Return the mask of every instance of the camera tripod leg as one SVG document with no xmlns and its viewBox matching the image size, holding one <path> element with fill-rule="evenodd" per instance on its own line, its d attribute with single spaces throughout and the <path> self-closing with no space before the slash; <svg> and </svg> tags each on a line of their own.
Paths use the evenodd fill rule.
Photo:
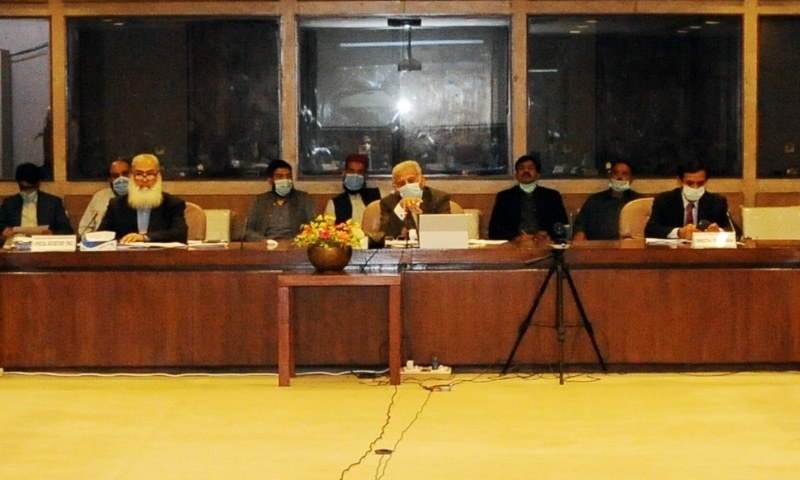
<svg viewBox="0 0 800 480">
<path fill-rule="evenodd" d="M 505 375 L 510 367 L 516 352 L 521 342 L 531 323 L 533 317 L 542 299 L 551 278 L 556 270 L 555 265 L 551 266 L 535 298 L 535 300 L 524 321 L 520 324 L 517 337 L 515 342 L 504 367 L 501 372 L 502 375 Z"/>
<path fill-rule="evenodd" d="M 582 325 L 590 340 L 599 363 L 603 371 L 608 371 L 597 344 L 592 325 L 588 318 L 564 259 L 563 250 L 553 250 L 553 262 L 538 292 L 532 307 L 524 321 L 520 324 L 517 338 L 501 374 L 505 375 L 509 369 L 518 348 L 531 323 L 534 314 L 540 303 L 554 273 L 557 273 L 556 308 L 556 316 L 554 328 L 557 332 L 557 337 L 559 344 L 559 383 L 564 384 L 564 344 L 566 336 L 566 326 L 564 320 L 564 291 L 563 284 L 564 278 L 568 282 L 573 299 L 582 319 Z M 536 259 L 525 264 L 532 264 L 543 259 Z"/>
<path fill-rule="evenodd" d="M 596 340 L 592 325 L 588 319 L 587 315 L 580 299 L 578 293 L 571 276 L 569 270 L 566 265 L 562 265 L 564 277 L 567 279 L 572 295 L 582 320 L 582 324 L 591 342 L 599 364 L 604 372 L 607 371 L 607 368 L 597 343 Z"/>
</svg>

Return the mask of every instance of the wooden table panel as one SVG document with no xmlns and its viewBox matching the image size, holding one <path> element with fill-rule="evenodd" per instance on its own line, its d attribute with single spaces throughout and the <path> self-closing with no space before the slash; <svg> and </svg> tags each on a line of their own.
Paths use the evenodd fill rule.
<svg viewBox="0 0 800 480">
<path fill-rule="evenodd" d="M 267 250 L 264 244 L 248 244 L 228 250 L 212 251 L 167 250 L 140 252 L 57 253 L 0 253 L 0 366 L 7 368 L 135 368 L 274 367 L 277 356 L 277 276 L 281 273 L 304 273 L 310 266 L 302 249 Z M 564 255 L 604 357 L 609 365 L 800 365 L 800 259 L 798 243 L 758 243 L 734 250 L 694 250 L 686 248 L 646 248 L 639 242 L 589 242 L 571 247 Z M 509 244 L 494 248 L 455 250 L 410 250 L 355 251 L 348 272 L 398 273 L 403 277 L 404 343 L 402 358 L 426 365 L 434 355 L 447 365 L 503 365 L 550 264 L 551 252 L 539 244 L 522 248 Z M 301 365 L 373 366 L 384 362 L 388 351 L 387 312 L 392 297 L 381 287 L 333 288 L 312 285 L 294 288 L 299 339 L 295 360 Z M 559 346 L 555 332 L 554 278 L 513 360 L 517 365 L 557 363 Z M 569 327 L 564 344 L 566 363 L 595 365 L 596 359 L 585 330 Z M 566 289 L 565 323 L 575 325 L 580 319 Z M 545 258 L 530 266 L 528 259 Z"/>
</svg>

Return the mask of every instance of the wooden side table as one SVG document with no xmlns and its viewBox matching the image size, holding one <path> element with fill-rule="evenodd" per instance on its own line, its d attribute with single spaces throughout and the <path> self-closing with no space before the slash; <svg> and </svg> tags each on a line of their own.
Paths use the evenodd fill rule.
<svg viewBox="0 0 800 480">
<path fill-rule="evenodd" d="M 289 386 L 291 377 L 295 375 L 294 340 L 294 329 L 290 291 L 292 287 L 339 287 L 362 286 L 384 286 L 389 288 L 389 350 L 389 371 L 391 384 L 396 385 L 400 383 L 402 326 L 401 305 L 401 274 L 371 274 L 329 273 L 325 274 L 313 273 L 287 273 L 279 275 L 277 279 L 278 293 L 277 319 L 278 323 L 278 374 L 280 386 Z"/>
</svg>

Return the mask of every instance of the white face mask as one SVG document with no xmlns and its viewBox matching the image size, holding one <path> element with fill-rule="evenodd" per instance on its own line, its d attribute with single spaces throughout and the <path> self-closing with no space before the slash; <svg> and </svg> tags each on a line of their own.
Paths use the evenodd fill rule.
<svg viewBox="0 0 800 480">
<path fill-rule="evenodd" d="M 690 202 L 695 202 L 699 200 L 705 192 L 705 187 L 694 188 L 684 185 L 682 191 L 683 191 L 683 195 L 686 200 Z"/>
<path fill-rule="evenodd" d="M 398 192 L 402 198 L 421 198 L 423 194 L 423 191 L 419 183 L 407 183 L 399 188 Z"/>
<path fill-rule="evenodd" d="M 291 191 L 293 186 L 293 181 L 289 179 L 280 179 L 274 181 L 274 190 L 277 195 L 284 197 L 288 195 Z"/>
<path fill-rule="evenodd" d="M 630 181 L 624 180 L 611 179 L 609 183 L 609 187 L 616 192 L 623 192 L 631 188 Z"/>
<path fill-rule="evenodd" d="M 520 183 L 519 186 L 524 192 L 528 194 L 532 193 L 535 189 L 537 185 L 536 181 L 529 183 Z"/>
</svg>

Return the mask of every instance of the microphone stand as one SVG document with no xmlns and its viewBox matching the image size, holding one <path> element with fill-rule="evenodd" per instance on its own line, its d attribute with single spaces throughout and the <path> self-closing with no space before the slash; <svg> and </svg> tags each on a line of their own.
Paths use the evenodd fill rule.
<svg viewBox="0 0 800 480">
<path fill-rule="evenodd" d="M 574 301 L 582 320 L 582 325 L 590 340 L 601 369 L 605 372 L 607 368 L 596 341 L 592 325 L 589 321 L 565 261 L 566 244 L 552 246 L 551 257 L 535 258 L 526 262 L 526 266 L 537 263 L 548 258 L 552 258 L 552 262 L 544 281 L 540 287 L 533 304 L 526 317 L 520 325 L 518 331 L 518 335 L 501 374 L 505 375 L 510 367 L 516 352 L 525 334 L 530 326 L 533 317 L 554 274 L 556 275 L 556 315 L 554 327 L 556 331 L 559 344 L 559 383 L 563 385 L 564 381 L 564 344 L 566 336 L 566 326 L 564 322 L 564 279 L 568 283 Z"/>
<path fill-rule="evenodd" d="M 97 227 L 96 220 L 99 214 L 99 212 L 95 212 L 86 226 L 83 230 L 78 232 L 78 239 L 79 243 L 83 238 L 83 235 L 88 231 L 92 230 L 92 231 Z"/>
<path fill-rule="evenodd" d="M 249 220 L 249 212 L 248 215 L 246 215 L 244 223 L 242 229 L 240 239 L 239 237 L 240 243 L 240 251 L 243 251 L 244 249 L 245 238 L 247 229 L 247 224 Z"/>
</svg>

